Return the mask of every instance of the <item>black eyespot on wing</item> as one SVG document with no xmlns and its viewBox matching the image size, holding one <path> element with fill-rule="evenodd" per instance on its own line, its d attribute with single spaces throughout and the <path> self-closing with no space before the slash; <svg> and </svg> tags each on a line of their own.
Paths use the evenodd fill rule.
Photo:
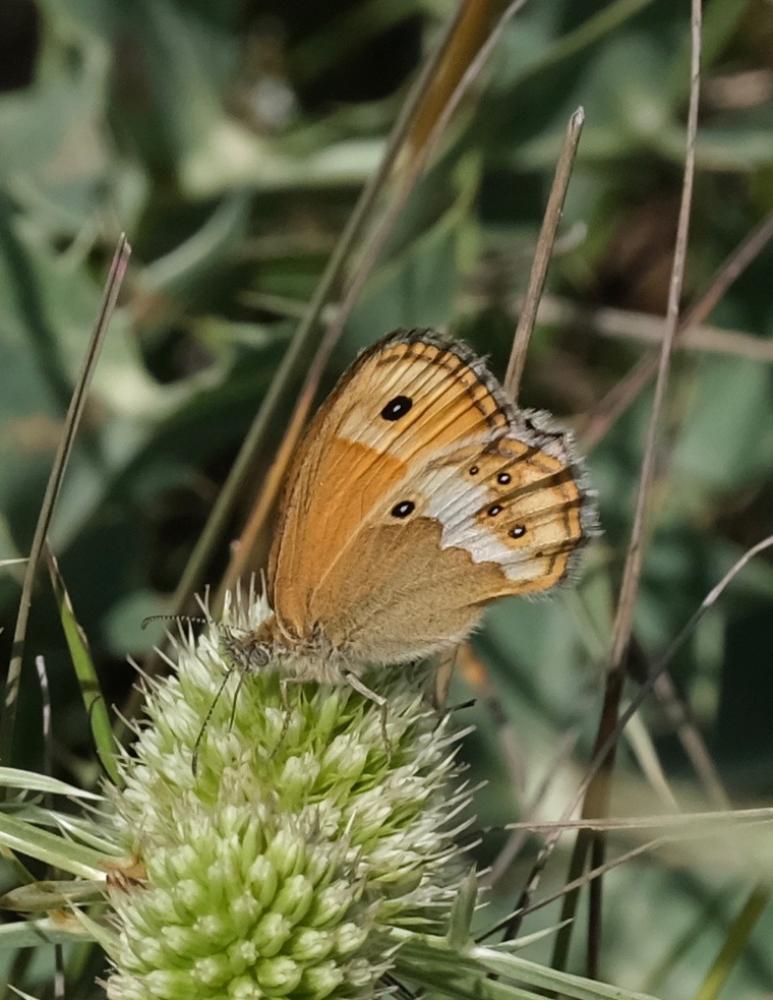
<svg viewBox="0 0 773 1000">
<path fill-rule="evenodd" d="M 501 505 L 497 504 L 493 504 L 488 508 L 487 513 L 490 516 L 495 516 L 499 514 L 503 509 Z"/>
<path fill-rule="evenodd" d="M 473 476 L 477 475 L 480 471 L 478 466 L 474 465 L 469 468 L 469 474 Z"/>
<path fill-rule="evenodd" d="M 507 472 L 500 472 L 497 476 L 497 482 L 502 485 L 508 485 L 511 481 L 511 475 Z"/>
<path fill-rule="evenodd" d="M 409 500 L 404 500 L 394 506 L 391 511 L 391 516 L 402 519 L 410 515 L 415 510 L 415 504 Z"/>
<path fill-rule="evenodd" d="M 403 395 L 398 395 L 389 401 L 383 408 L 380 415 L 384 419 L 390 421 L 396 421 L 409 412 L 412 407 L 413 403 L 412 399 Z"/>
<path fill-rule="evenodd" d="M 510 536 L 516 539 L 520 538 L 524 536 L 526 532 L 525 526 L 521 524 L 517 524 L 509 532 Z"/>
</svg>

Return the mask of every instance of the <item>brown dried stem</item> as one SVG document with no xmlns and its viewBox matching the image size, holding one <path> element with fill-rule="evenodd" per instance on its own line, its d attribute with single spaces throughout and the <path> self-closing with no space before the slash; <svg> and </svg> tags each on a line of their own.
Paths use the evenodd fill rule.
<svg viewBox="0 0 773 1000">
<path fill-rule="evenodd" d="M 567 883 L 558 890 L 511 914 L 507 919 L 522 918 L 547 906 L 574 890 L 582 888 L 608 872 L 643 855 L 666 845 L 695 840 L 704 837 L 715 837 L 717 833 L 716 827 L 710 827 L 695 829 L 688 828 L 683 831 L 663 834 L 634 847 L 596 868 L 591 869 L 572 882 Z M 748 816 L 743 819 L 743 830 L 771 824 L 771 818 L 767 816 L 758 819 Z M 493 929 L 487 933 L 486 937 L 493 933 Z"/>
<path fill-rule="evenodd" d="M 705 321 L 733 283 L 773 239 L 773 213 L 771 213 L 739 244 L 710 280 L 706 290 L 685 313 L 677 329 L 677 342 L 681 342 L 687 333 Z M 643 357 L 600 401 L 584 422 L 580 435 L 583 446 L 589 450 L 596 446 L 649 383 L 658 370 L 658 352 L 652 352 Z"/>
<path fill-rule="evenodd" d="M 688 758 L 708 797 L 717 807 L 729 809 L 731 803 L 708 749 L 697 725 L 692 717 L 688 706 L 680 696 L 669 674 L 664 672 L 658 678 L 655 684 L 655 693 L 663 706 L 666 716 L 673 725 Z"/>
<path fill-rule="evenodd" d="M 648 346 L 660 346 L 663 334 L 662 318 L 646 313 L 609 307 L 585 307 L 568 299 L 556 296 L 543 296 L 536 319 L 540 324 L 584 329 L 598 336 L 636 342 Z M 768 339 L 740 330 L 723 328 L 693 321 L 688 325 L 688 319 L 694 314 L 691 308 L 680 323 L 674 348 L 693 352 L 731 356 L 773 365 L 773 343 Z M 657 351 L 647 354 L 648 370 L 652 375 L 656 372 L 651 363 L 657 361 Z M 615 386 L 614 392 L 632 376 L 631 372 Z M 603 399 L 595 412 L 601 412 Z M 773 224 L 769 230 L 773 236 Z"/>
<path fill-rule="evenodd" d="M 398 181 L 384 213 L 360 252 L 357 266 L 348 282 L 341 304 L 319 343 L 305 378 L 278 453 L 266 479 L 232 557 L 219 593 L 219 599 L 251 567 L 259 563 L 260 543 L 267 519 L 276 501 L 288 465 L 306 421 L 331 354 L 344 331 L 345 325 L 411 192 L 425 169 L 432 154 L 462 99 L 481 72 L 499 38 L 506 23 L 524 4 L 526 0 L 513 0 L 505 8 L 476 54 L 454 85 L 424 142 L 420 145 L 410 144 L 411 159 L 401 159 Z M 460 30 L 466 23 L 462 18 L 459 22 Z"/>
<path fill-rule="evenodd" d="M 583 107 L 578 107 L 569 120 L 559 156 L 535 252 L 526 293 L 516 329 L 503 387 L 516 405 L 530 340 L 534 327 L 554 246 L 585 117 Z"/>
<path fill-rule="evenodd" d="M 674 339 L 678 328 L 689 232 L 695 165 L 695 151 L 700 93 L 701 39 L 702 11 L 700 0 L 691 0 L 691 69 L 684 173 L 663 340 L 659 356 L 654 398 L 648 426 L 633 524 L 625 561 L 608 665 L 606 689 L 595 749 L 607 741 L 617 724 L 624 680 L 624 670 L 632 634 L 634 610 L 638 593 L 643 562 L 645 529 L 648 521 L 661 419 L 665 404 Z M 602 878 L 591 884 L 588 936 L 587 971 L 589 977 L 597 978 L 602 932 Z M 613 742 L 605 758 L 604 765 L 589 786 L 583 805 L 582 816 L 602 816 L 607 810 L 615 751 Z M 594 834 L 589 839 L 581 832 L 577 838 L 572 865 L 577 875 L 584 867 L 587 848 L 591 848 L 592 868 L 604 863 L 605 841 L 603 834 Z M 554 957 L 558 964 L 553 967 L 563 967 L 571 937 L 571 923 L 558 933 Z M 567 897 L 566 918 L 575 902 L 575 898 Z"/>
<path fill-rule="evenodd" d="M 613 762 L 615 743 L 619 729 L 618 717 L 623 685 L 623 670 L 629 646 L 643 558 L 643 540 L 655 467 L 655 455 L 669 375 L 671 355 L 677 328 L 687 246 L 694 170 L 700 74 L 700 3 L 692 0 L 691 32 L 692 36 L 691 76 L 685 164 L 682 193 L 664 333 L 658 360 L 658 376 L 653 407 L 649 423 L 633 525 L 624 570 L 607 672 L 607 683 L 593 758 L 603 765 L 595 768 L 583 792 L 583 816 L 602 815 L 606 808 L 609 788 L 608 774 Z M 600 882 L 593 882 L 588 955 L 588 975 L 596 976 L 600 941 Z M 575 891 L 566 896 L 561 921 L 567 921 L 558 934 L 552 963 L 555 968 L 563 967 L 568 949 L 577 895 Z M 537 887 L 541 873 L 555 844 L 548 840 L 536 861 L 521 895 L 516 913 L 523 912 Z M 569 881 L 576 879 L 582 872 L 591 839 L 584 830 L 578 834 L 570 866 Z M 521 921 L 518 917 L 509 920 L 504 928 L 507 938 L 517 933 Z M 595 868 L 603 864 L 603 848 L 597 847 L 594 853 Z"/>
<path fill-rule="evenodd" d="M 66 468 L 85 406 L 88 391 L 125 274 L 131 251 L 126 235 L 121 233 L 111 264 L 98 314 L 73 391 L 65 419 L 62 434 L 48 481 L 35 529 L 25 570 L 19 607 L 14 633 L 11 659 L 0 709 L 0 760 L 5 764 L 10 763 L 25 642 L 36 574 L 63 481 Z"/>
</svg>

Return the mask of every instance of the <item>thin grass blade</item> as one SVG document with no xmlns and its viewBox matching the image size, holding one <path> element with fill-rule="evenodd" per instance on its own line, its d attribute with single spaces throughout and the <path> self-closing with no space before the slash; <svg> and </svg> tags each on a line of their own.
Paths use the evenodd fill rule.
<svg viewBox="0 0 773 1000">
<path fill-rule="evenodd" d="M 51 581 L 58 607 L 61 621 L 71 660 L 81 692 L 97 754 L 104 769 L 114 784 L 120 784 L 120 776 L 115 760 L 116 744 L 107 707 L 85 633 L 77 620 L 72 603 L 55 557 L 46 546 L 47 560 Z"/>
<path fill-rule="evenodd" d="M 716 1000 L 723 988 L 735 965 L 744 952 L 751 934 L 771 899 L 771 892 L 769 888 L 758 885 L 752 889 L 743 906 L 731 925 L 721 948 L 694 1000 Z"/>
<path fill-rule="evenodd" d="M 40 510 L 25 571 L 13 642 L 13 649 L 0 710 L 0 760 L 8 762 L 12 747 L 25 642 L 36 573 L 85 404 L 88 391 L 125 274 L 131 249 L 126 236 L 122 233 L 114 253 L 99 312 L 72 395 L 63 430 Z"/>
</svg>

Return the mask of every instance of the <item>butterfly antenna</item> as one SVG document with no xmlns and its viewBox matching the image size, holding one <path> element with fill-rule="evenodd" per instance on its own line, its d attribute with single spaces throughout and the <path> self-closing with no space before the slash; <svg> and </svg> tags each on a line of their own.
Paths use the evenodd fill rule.
<svg viewBox="0 0 773 1000">
<path fill-rule="evenodd" d="M 196 777 L 198 769 L 198 758 L 199 752 L 204 735 L 209 724 L 217 704 L 230 677 L 234 668 L 230 667 L 226 672 L 207 711 L 196 739 L 193 747 L 191 767 L 193 776 Z"/>
<path fill-rule="evenodd" d="M 142 629 L 145 629 L 149 623 L 156 621 L 169 621 L 205 624 L 210 624 L 210 620 L 201 616 L 191 616 L 180 614 L 156 614 L 144 617 L 141 622 Z"/>
<path fill-rule="evenodd" d="M 239 678 L 232 702 L 228 731 L 231 732 L 235 720 L 235 716 L 238 698 L 245 679 L 246 671 L 242 670 L 240 674 Z"/>
<path fill-rule="evenodd" d="M 440 714 L 442 718 L 448 716 L 453 713 L 475 707 L 478 699 L 473 697 L 464 701 L 445 707 Z"/>
</svg>

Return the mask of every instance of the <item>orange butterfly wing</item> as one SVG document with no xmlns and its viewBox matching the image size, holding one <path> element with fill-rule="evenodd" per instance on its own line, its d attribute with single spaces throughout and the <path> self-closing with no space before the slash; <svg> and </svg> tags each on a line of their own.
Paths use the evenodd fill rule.
<svg viewBox="0 0 773 1000">
<path fill-rule="evenodd" d="M 362 355 L 342 378 L 312 422 L 290 471 L 269 563 L 269 595 L 280 630 L 291 644 L 321 634 L 333 649 L 354 660 L 393 661 L 411 659 L 458 640 L 474 625 L 484 604 L 504 594 L 541 592 L 566 577 L 576 550 L 588 536 L 593 515 L 565 434 L 549 429 L 540 415 L 515 412 L 482 361 L 464 346 L 423 330 L 391 334 Z"/>
</svg>

